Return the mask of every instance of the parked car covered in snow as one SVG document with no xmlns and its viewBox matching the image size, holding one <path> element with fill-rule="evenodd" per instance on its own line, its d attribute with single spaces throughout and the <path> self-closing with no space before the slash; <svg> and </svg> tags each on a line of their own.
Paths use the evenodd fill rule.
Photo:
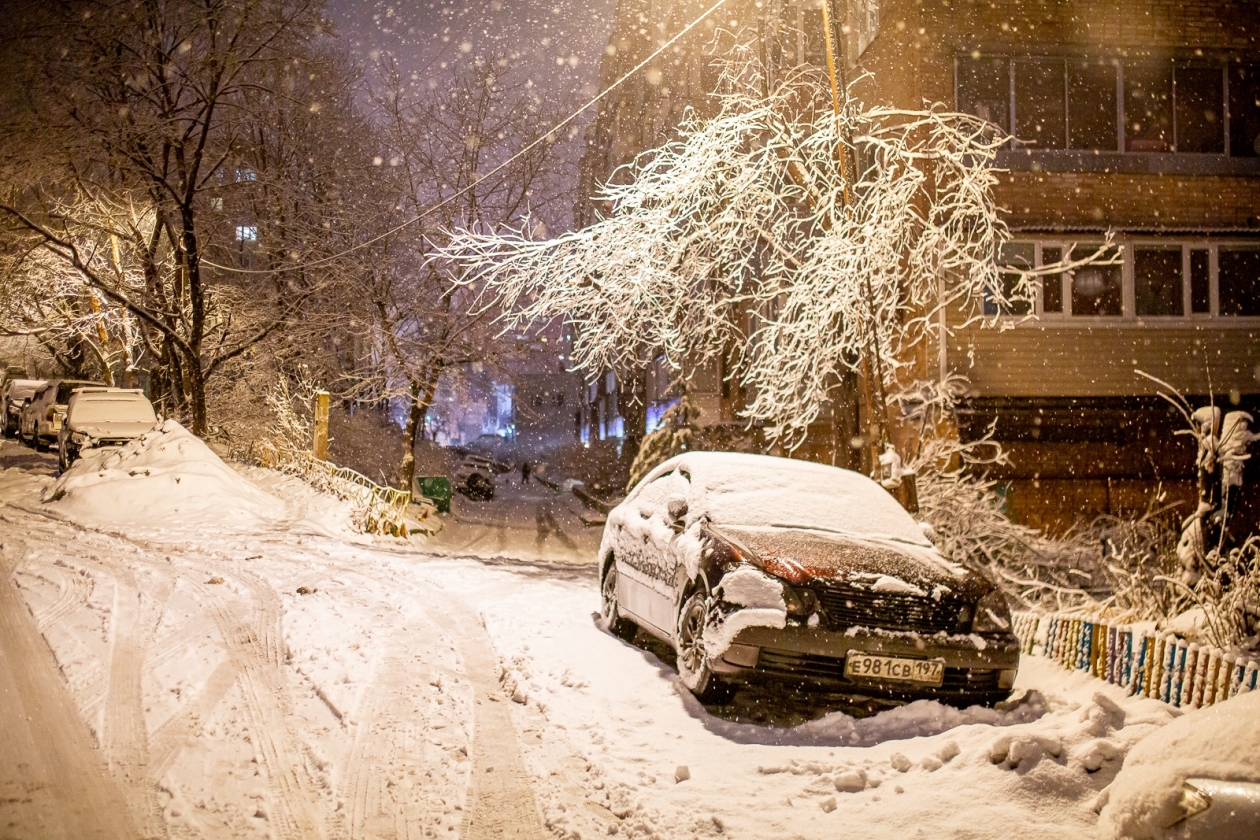
<svg viewBox="0 0 1260 840">
<path fill-rule="evenodd" d="M 1129 751 L 1121 768 L 1095 805 L 1101 809 L 1097 835 L 1099 840 L 1251 840 L 1260 836 L 1260 729 L 1255 725 L 1260 713 L 1260 692 L 1250 692 L 1204 709 L 1192 710 L 1146 736 Z"/>
<path fill-rule="evenodd" d="M 7 380 L 4 390 L 2 406 L 3 418 L 3 429 L 5 436 L 17 435 L 19 431 L 20 414 L 24 403 L 46 384 L 46 380 L 20 379 Z"/>
<path fill-rule="evenodd" d="M 51 380 L 32 397 L 31 403 L 27 410 L 30 414 L 27 428 L 23 428 L 23 434 L 34 447 L 50 446 L 56 442 L 72 394 L 77 390 L 84 387 L 106 387 L 104 382 L 67 379 Z"/>
<path fill-rule="evenodd" d="M 121 445 L 137 438 L 154 428 L 158 422 L 153 406 L 141 390 L 83 387 L 70 396 L 65 418 L 58 433 L 58 459 L 60 468 L 64 471 L 76 460 L 82 450 L 91 447 Z"/>
<path fill-rule="evenodd" d="M 682 682 L 702 700 L 721 698 L 737 680 L 780 678 L 838 693 L 902 700 L 933 698 L 960 705 L 995 702 L 1010 696 L 1018 665 L 1019 648 L 1004 595 L 980 573 L 939 553 L 908 513 L 879 485 L 856 472 L 799 460 L 733 453 L 695 452 L 674 457 L 651 471 L 609 515 L 599 554 L 602 612 L 610 631 L 627 639 L 639 627 L 675 646 Z"/>
</svg>

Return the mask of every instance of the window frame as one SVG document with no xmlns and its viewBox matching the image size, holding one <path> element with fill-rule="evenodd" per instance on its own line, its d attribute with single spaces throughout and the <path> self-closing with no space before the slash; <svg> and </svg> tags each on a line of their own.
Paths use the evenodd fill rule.
<svg viewBox="0 0 1260 840">
<path fill-rule="evenodd" d="M 1044 284 L 1048 278 L 1043 277 L 1036 280 L 1032 313 L 1028 315 L 999 314 L 989 315 L 1015 325 L 1042 325 L 1087 327 L 1102 325 L 1115 325 L 1153 327 L 1199 327 L 1209 323 L 1214 327 L 1236 327 L 1254 329 L 1260 325 L 1260 316 L 1220 315 L 1219 254 L 1221 249 L 1260 250 L 1260 240 L 1239 238 L 1135 236 L 1115 237 L 1114 245 L 1121 250 L 1122 314 L 1118 316 L 1072 314 L 1070 279 L 1063 273 L 1058 276 L 1063 312 L 1046 312 L 1044 308 Z M 1180 249 L 1182 278 L 1181 294 L 1182 312 L 1174 315 L 1138 315 L 1136 311 L 1136 291 L 1134 269 L 1134 252 L 1140 248 L 1161 249 Z M 1034 247 L 1034 268 L 1043 268 L 1043 248 L 1058 248 L 1067 255 L 1073 247 L 1101 246 L 1105 241 L 1102 236 L 1024 235 L 1017 234 L 1011 238 L 1011 243 L 1031 243 Z M 1209 312 L 1193 312 L 1191 254 L 1195 251 L 1206 251 L 1208 255 Z"/>
<path fill-rule="evenodd" d="M 997 127 L 1013 136 L 1008 149 L 1041 156 L 1075 156 L 1096 154 L 1208 160 L 1213 161 L 1247 159 L 1231 154 L 1230 97 L 1230 80 L 1234 67 L 1252 67 L 1260 74 L 1260 62 L 1241 62 L 1228 59 L 1192 58 L 1146 59 L 1104 55 L 1102 62 L 1114 68 L 1116 81 L 1116 141 L 1113 148 L 1093 150 L 1073 147 L 1071 129 L 1071 94 L 1068 64 L 1073 59 L 1098 57 L 1066 52 L 1021 52 L 1003 51 L 986 52 L 977 50 L 955 52 L 953 66 L 953 101 L 955 109 L 961 110 L 961 70 L 963 61 L 985 59 L 1004 61 L 1010 90 L 1005 124 Z M 1125 63 L 1131 64 L 1167 64 L 1170 69 L 1170 111 L 1172 115 L 1171 146 L 1170 151 L 1127 151 L 1125 131 Z M 1021 62 L 1057 61 L 1063 69 L 1063 102 L 1064 148 L 1038 148 L 1026 146 L 1014 134 L 1018 122 L 1016 65 Z M 1222 152 L 1185 152 L 1178 149 L 1177 99 L 1176 95 L 1178 71 L 1189 69 L 1218 69 L 1221 75 L 1219 110 Z"/>
</svg>

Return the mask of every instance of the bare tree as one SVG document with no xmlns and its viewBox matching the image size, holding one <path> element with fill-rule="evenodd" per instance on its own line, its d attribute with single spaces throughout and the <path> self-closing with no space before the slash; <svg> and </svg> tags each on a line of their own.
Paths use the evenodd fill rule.
<svg viewBox="0 0 1260 840">
<path fill-rule="evenodd" d="M 324 29 L 317 4 L 308 0 L 202 0 L 196 3 L 157 0 L 141 4 L 70 2 L 39 9 L 21 23 L 27 47 L 55 33 L 60 53 L 49 55 L 47 47 L 34 46 L 25 67 L 33 92 L 26 104 L 25 130 L 9 138 L 25 145 L 27 159 L 39 161 L 3 204 L 15 250 L 36 244 L 78 275 L 86 287 L 137 322 L 173 409 L 187 414 L 197 435 L 208 432 L 206 382 L 226 365 L 284 327 L 310 291 L 298 272 L 277 273 L 272 285 L 235 283 L 206 256 L 216 244 L 243 249 L 257 239 L 257 224 L 217 216 L 232 193 L 256 190 L 257 175 L 241 153 L 252 145 L 254 130 L 271 115 L 252 109 L 262 88 L 281 95 L 282 69 L 306 54 Z M 101 219 L 107 207 L 139 208 L 127 217 Z M 112 247 L 102 251 L 97 240 L 106 231 Z M 51 154 L 44 148 L 51 138 L 57 142 Z"/>
<path fill-rule="evenodd" d="M 404 75 L 388 57 L 378 68 L 382 83 L 372 96 L 383 146 L 379 162 L 396 180 L 396 219 L 425 215 L 422 223 L 401 229 L 388 239 L 373 270 L 368 296 L 372 307 L 369 340 L 380 349 L 380 364 L 364 372 L 357 386 L 361 392 L 388 398 L 401 397 L 407 408 L 401 467 L 403 487 L 410 487 L 415 472 L 414 447 L 443 376 L 456 376 L 471 363 L 499 363 L 513 345 L 499 341 L 487 312 L 473 303 L 475 291 L 458 283 L 458 270 L 438 254 L 456 227 L 497 232 L 533 213 L 545 213 L 559 198 L 552 175 L 557 165 L 554 137 L 490 175 L 499 164 L 545 135 L 551 122 L 540 99 L 527 84 L 504 82 L 510 71 L 508 61 L 477 58 L 457 68 L 447 83 L 430 87 Z"/>
</svg>

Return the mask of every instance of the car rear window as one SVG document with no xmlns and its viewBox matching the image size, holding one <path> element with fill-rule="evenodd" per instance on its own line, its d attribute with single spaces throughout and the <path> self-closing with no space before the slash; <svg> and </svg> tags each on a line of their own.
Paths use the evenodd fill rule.
<svg viewBox="0 0 1260 840">
<path fill-rule="evenodd" d="M 93 386 L 98 387 L 103 387 L 104 383 L 89 382 L 83 381 L 68 381 L 59 384 L 55 403 L 63 405 L 67 404 L 74 391 L 80 388 Z"/>
<path fill-rule="evenodd" d="M 103 396 L 81 397 L 75 401 L 72 417 L 73 422 L 77 424 L 99 422 L 156 423 L 156 415 L 148 400 L 140 396 Z"/>
</svg>

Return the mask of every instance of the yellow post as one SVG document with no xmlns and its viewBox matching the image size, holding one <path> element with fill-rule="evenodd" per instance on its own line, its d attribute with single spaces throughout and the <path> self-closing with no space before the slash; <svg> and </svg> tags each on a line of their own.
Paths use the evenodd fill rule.
<svg viewBox="0 0 1260 840">
<path fill-rule="evenodd" d="M 315 459 L 326 462 L 328 458 L 329 434 L 329 394 L 325 391 L 317 391 L 315 397 L 315 405 L 312 447 L 312 454 Z"/>
</svg>

